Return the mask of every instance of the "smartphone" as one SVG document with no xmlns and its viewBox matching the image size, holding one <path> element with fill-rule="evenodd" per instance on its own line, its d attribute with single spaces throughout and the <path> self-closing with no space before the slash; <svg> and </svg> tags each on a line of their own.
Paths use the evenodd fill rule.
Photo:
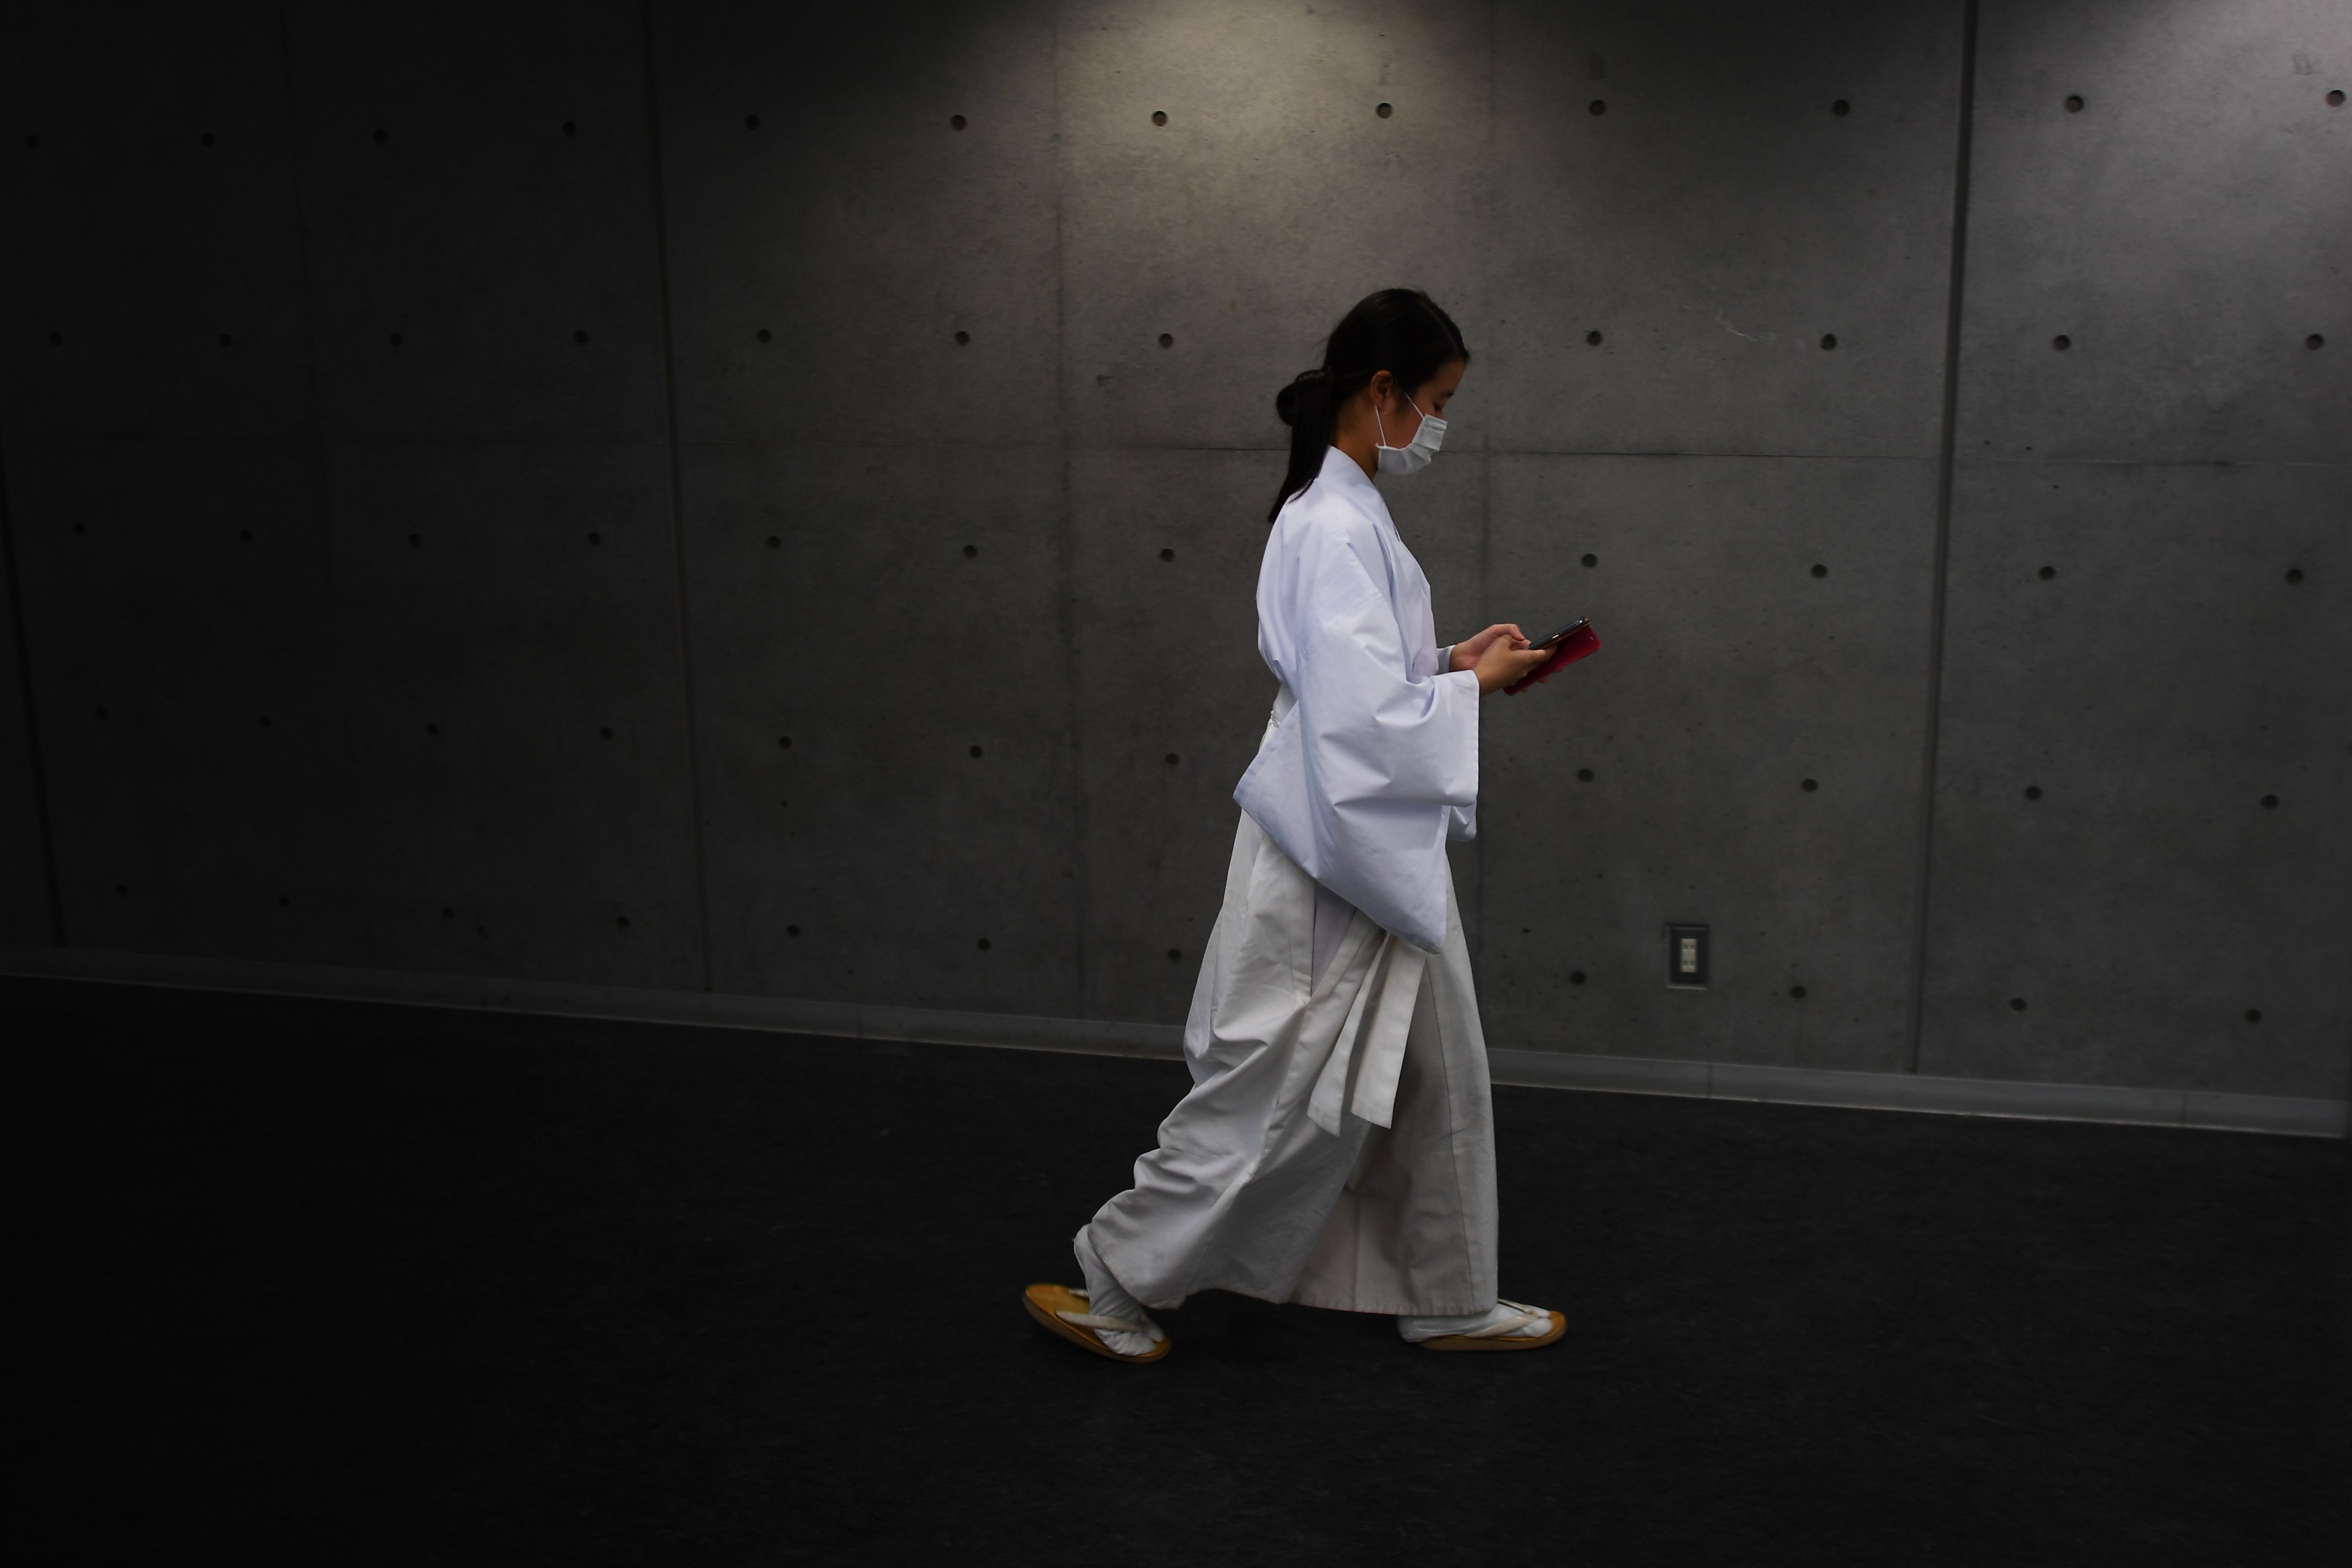
<svg viewBox="0 0 2352 1568">
<path fill-rule="evenodd" d="M 1581 617 L 1545 637 L 1535 639 L 1530 647 L 1544 647 L 1555 645 L 1587 624 L 1586 618 Z"/>
<path fill-rule="evenodd" d="M 1583 617 L 1532 645 L 1531 648 L 1549 650 L 1549 657 L 1530 670 L 1517 681 L 1501 689 L 1506 695 L 1516 695 L 1568 665 L 1587 657 L 1600 648 L 1601 640 Z"/>
</svg>

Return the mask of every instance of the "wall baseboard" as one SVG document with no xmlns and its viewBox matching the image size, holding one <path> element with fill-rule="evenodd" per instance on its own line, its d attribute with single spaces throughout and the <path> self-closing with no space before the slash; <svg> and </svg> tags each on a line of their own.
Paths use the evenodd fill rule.
<svg viewBox="0 0 2352 1568">
<path fill-rule="evenodd" d="M 860 1005 L 169 955 L 0 945 L 0 975 L 612 1020 L 689 1025 L 782 1033 L 1170 1059 L 1181 1058 L 1181 1026 Z M 2007 1081 L 1496 1048 L 1489 1053 L 1494 1081 L 1506 1085 L 1949 1114 L 2112 1122 L 2334 1138 L 2347 1137 L 2347 1100 L 2080 1084 Z"/>
</svg>

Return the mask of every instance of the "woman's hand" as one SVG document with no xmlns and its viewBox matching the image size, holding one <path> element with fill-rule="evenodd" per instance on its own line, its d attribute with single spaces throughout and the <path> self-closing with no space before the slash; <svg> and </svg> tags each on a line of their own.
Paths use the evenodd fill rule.
<svg viewBox="0 0 2352 1568">
<path fill-rule="evenodd" d="M 1497 626 L 1479 635 L 1484 644 L 1473 665 L 1483 696 L 1517 682 L 1549 660 L 1556 650 L 1551 647 L 1535 647 L 1513 626 Z"/>
<path fill-rule="evenodd" d="M 1525 642 L 1524 635 L 1517 624 L 1505 623 L 1493 626 L 1454 645 L 1452 650 L 1448 672 L 1473 670 L 1489 646 L 1498 638 L 1507 637 Z"/>
</svg>

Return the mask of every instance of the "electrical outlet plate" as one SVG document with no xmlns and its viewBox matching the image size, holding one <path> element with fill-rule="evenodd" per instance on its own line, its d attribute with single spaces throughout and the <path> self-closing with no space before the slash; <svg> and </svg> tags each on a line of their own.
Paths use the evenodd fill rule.
<svg viewBox="0 0 2352 1568">
<path fill-rule="evenodd" d="M 1669 923 L 1666 927 L 1666 984 L 1673 989 L 1704 989 L 1707 984 L 1709 969 L 1708 928 L 1706 924 Z"/>
</svg>

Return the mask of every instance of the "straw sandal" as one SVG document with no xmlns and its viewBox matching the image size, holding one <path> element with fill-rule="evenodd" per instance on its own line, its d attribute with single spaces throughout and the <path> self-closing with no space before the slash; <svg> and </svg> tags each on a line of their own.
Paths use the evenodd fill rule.
<svg viewBox="0 0 2352 1568">
<path fill-rule="evenodd" d="M 1051 1331 L 1095 1353 L 1122 1363 L 1149 1363 L 1166 1357 L 1173 1343 L 1150 1319 L 1133 1320 L 1091 1314 L 1088 1293 L 1049 1283 L 1029 1285 L 1024 1291 L 1024 1306 L 1030 1316 Z M 1147 1334 L 1153 1342 L 1150 1349 L 1139 1354 L 1125 1354 L 1112 1349 L 1098 1335 L 1098 1328 Z"/>
<path fill-rule="evenodd" d="M 1520 1315 L 1514 1321 L 1503 1322 L 1473 1334 L 1449 1334 L 1417 1342 L 1421 1348 L 1436 1351 L 1514 1351 L 1538 1348 L 1553 1343 L 1564 1335 L 1566 1324 L 1563 1313 L 1501 1299 L 1497 1304 L 1514 1310 Z M 1515 1331 L 1534 1322 L 1548 1319 L 1550 1324 L 1546 1332 L 1536 1336 L 1523 1336 Z"/>
</svg>

